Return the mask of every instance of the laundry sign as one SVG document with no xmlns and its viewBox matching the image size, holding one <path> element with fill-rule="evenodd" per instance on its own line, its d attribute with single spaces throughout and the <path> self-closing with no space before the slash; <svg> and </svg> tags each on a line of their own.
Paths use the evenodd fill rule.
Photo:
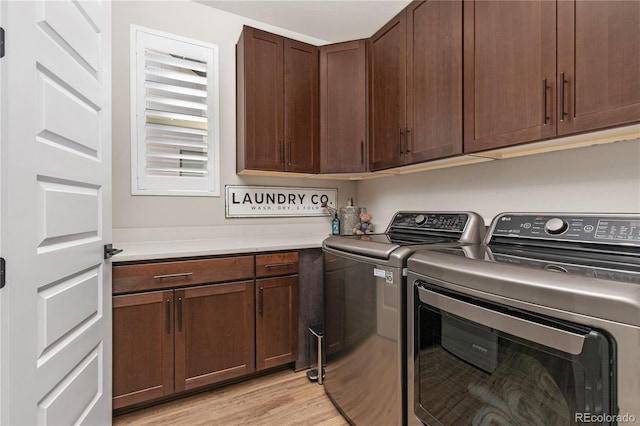
<svg viewBox="0 0 640 426">
<path fill-rule="evenodd" d="M 321 205 L 325 203 L 332 208 L 337 208 L 337 189 L 253 186 L 228 186 L 225 189 L 226 218 L 257 217 L 325 216 L 330 215 L 329 211 Z"/>
</svg>

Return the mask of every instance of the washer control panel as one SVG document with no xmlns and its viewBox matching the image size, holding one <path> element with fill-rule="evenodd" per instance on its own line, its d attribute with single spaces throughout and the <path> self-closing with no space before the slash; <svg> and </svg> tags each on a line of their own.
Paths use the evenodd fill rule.
<svg viewBox="0 0 640 426">
<path fill-rule="evenodd" d="M 495 218 L 491 230 L 491 235 L 501 237 L 543 239 L 562 241 L 604 243 L 610 244 L 621 243 L 628 243 L 634 245 L 640 245 L 640 216 L 626 215 L 609 215 L 605 216 L 591 215 L 540 215 L 512 214 L 506 213 Z"/>
<path fill-rule="evenodd" d="M 418 231 L 422 230 L 445 231 L 461 233 L 463 232 L 469 216 L 465 214 L 447 213 L 411 212 L 398 212 L 394 217 L 389 227 L 390 230 L 405 230 Z"/>
</svg>

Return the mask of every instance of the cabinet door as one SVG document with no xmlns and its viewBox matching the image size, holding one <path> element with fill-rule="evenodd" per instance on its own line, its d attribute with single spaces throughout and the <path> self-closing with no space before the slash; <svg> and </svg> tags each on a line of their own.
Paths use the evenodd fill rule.
<svg viewBox="0 0 640 426">
<path fill-rule="evenodd" d="M 405 136 L 408 142 L 407 153 L 407 163 L 416 163 L 438 158 L 448 157 L 462 152 L 462 1 L 425 1 L 411 3 L 407 9 L 407 132 Z"/>
<path fill-rule="evenodd" d="M 256 281 L 256 296 L 257 300 L 256 315 L 256 370 L 262 370 L 296 361 L 297 356 L 298 292 L 298 275 L 293 275 L 277 278 L 261 279 Z"/>
<path fill-rule="evenodd" d="M 319 163 L 319 114 L 318 89 L 319 85 L 318 48 L 307 44 L 288 39 L 284 40 L 284 106 L 285 116 L 284 120 L 286 143 L 285 171 L 313 173 L 317 172 Z"/>
<path fill-rule="evenodd" d="M 245 26 L 238 45 L 237 62 L 238 154 L 238 170 L 247 169 L 279 171 L 284 170 L 284 100 L 283 73 L 284 43 L 282 37 Z"/>
<path fill-rule="evenodd" d="M 120 408 L 171 394 L 174 390 L 173 375 L 173 290 L 117 296 L 113 297 L 113 409 Z"/>
<path fill-rule="evenodd" d="M 254 371 L 254 290 L 253 281 L 188 288 L 175 291 L 175 386 L 176 392 L 195 388 L 245 375 Z"/>
<path fill-rule="evenodd" d="M 564 119 L 558 123 L 558 134 L 564 134 L 584 131 L 640 121 L 640 1 L 558 1 L 558 76 L 564 75 L 564 83 L 558 77 L 558 110 Z"/>
<path fill-rule="evenodd" d="M 374 171 L 404 164 L 406 151 L 404 130 L 406 123 L 406 107 L 405 102 L 406 86 L 405 82 L 406 70 L 406 16 L 404 10 L 371 37 L 369 46 L 370 122 L 370 136 L 369 140 L 370 158 L 370 170 Z"/>
<path fill-rule="evenodd" d="M 320 47 L 320 145 L 321 161 L 320 172 L 325 173 L 349 173 L 366 171 L 366 41 L 361 40 Z"/>
<path fill-rule="evenodd" d="M 555 1 L 506 1 L 478 0 L 464 4 L 464 152 L 473 152 L 538 140 L 542 138 L 554 136 L 556 124 L 552 99 L 555 99 L 556 50 Z"/>
</svg>

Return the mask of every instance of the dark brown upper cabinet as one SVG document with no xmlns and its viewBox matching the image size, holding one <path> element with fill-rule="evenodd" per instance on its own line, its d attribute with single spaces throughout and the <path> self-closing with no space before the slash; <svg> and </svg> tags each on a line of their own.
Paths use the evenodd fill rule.
<svg viewBox="0 0 640 426">
<path fill-rule="evenodd" d="M 320 173 L 342 173 L 363 172 L 367 169 L 366 113 L 367 109 L 366 86 L 366 40 L 360 40 L 323 46 L 320 49 Z"/>
<path fill-rule="evenodd" d="M 371 37 L 369 45 L 370 129 L 370 170 L 377 170 L 451 156 L 462 152 L 462 1 L 418 1 L 411 4 Z"/>
<path fill-rule="evenodd" d="M 237 89 L 237 171 L 252 170 L 315 173 L 319 170 L 318 51 L 317 47 L 245 26 L 237 45 Z"/>
<path fill-rule="evenodd" d="M 558 100 L 558 110 L 564 117 L 559 117 L 557 133 L 561 135 L 598 129 L 640 121 L 640 1 L 578 1 L 574 2 L 558 1 L 557 5 L 558 21 Z"/>
<path fill-rule="evenodd" d="M 464 110 L 465 116 L 464 149 L 467 153 L 508 146 L 629 123 L 640 120 L 640 2 L 546 1 L 505 1 L 477 0 L 464 3 Z"/>
<path fill-rule="evenodd" d="M 555 2 L 543 1 L 516 1 L 498 2 L 486 0 L 464 2 L 464 58 L 465 88 L 464 101 L 465 123 L 464 152 L 474 152 L 552 137 L 556 134 L 555 108 L 554 104 L 556 85 L 556 47 Z"/>
<path fill-rule="evenodd" d="M 405 163 L 403 133 L 406 121 L 406 14 L 404 10 L 372 36 L 369 43 L 370 131 L 369 145 L 370 153 L 370 170 L 377 170 L 401 165 Z"/>
</svg>

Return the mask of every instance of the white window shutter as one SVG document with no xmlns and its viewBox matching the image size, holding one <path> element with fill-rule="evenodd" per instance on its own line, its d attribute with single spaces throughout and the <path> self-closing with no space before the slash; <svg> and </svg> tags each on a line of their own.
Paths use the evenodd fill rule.
<svg viewBox="0 0 640 426">
<path fill-rule="evenodd" d="M 132 127 L 132 193 L 136 195 L 166 195 L 219 196 L 219 134 L 218 101 L 218 57 L 217 46 L 132 26 L 132 75 L 131 79 Z"/>
</svg>

